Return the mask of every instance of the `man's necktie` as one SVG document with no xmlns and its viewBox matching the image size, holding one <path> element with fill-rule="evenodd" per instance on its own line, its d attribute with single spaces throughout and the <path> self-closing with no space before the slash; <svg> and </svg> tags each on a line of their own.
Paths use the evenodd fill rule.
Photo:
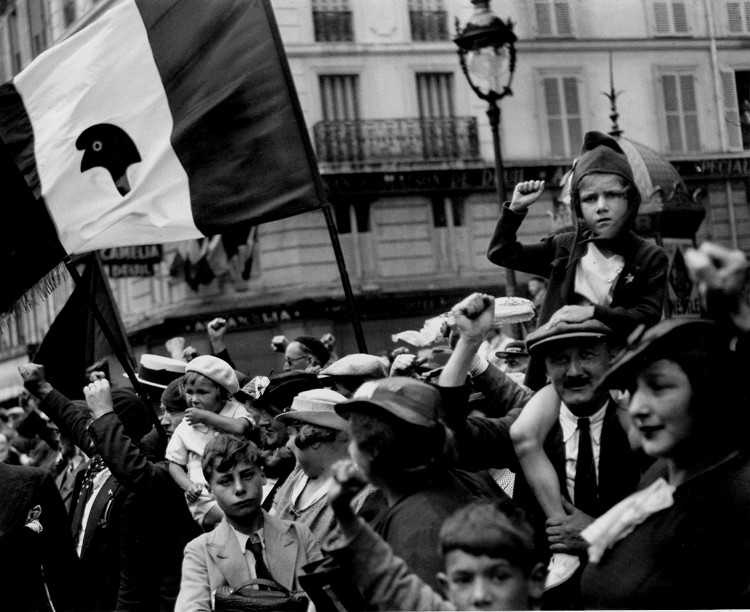
<svg viewBox="0 0 750 612">
<path fill-rule="evenodd" d="M 574 505 L 586 514 L 594 517 L 598 516 L 598 495 L 596 475 L 589 418 L 578 418 L 577 425 L 579 434 L 578 453 L 574 486 Z"/>
<path fill-rule="evenodd" d="M 106 466 L 102 457 L 97 454 L 91 461 L 84 473 L 82 484 L 77 501 L 75 506 L 73 518 L 71 524 L 72 532 L 74 540 L 78 538 L 82 525 L 81 523 L 86 504 L 90 497 L 93 490 L 93 483 L 97 474 L 103 470 Z"/>
<path fill-rule="evenodd" d="M 261 541 L 255 540 L 251 536 L 246 543 L 246 549 L 252 553 L 255 560 L 255 570 L 257 578 L 269 580 L 274 580 L 263 558 Z"/>
</svg>

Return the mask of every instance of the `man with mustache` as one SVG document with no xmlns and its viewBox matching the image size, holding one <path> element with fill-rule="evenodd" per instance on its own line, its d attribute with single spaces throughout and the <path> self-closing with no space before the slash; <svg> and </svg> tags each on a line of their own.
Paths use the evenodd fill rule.
<svg viewBox="0 0 750 612">
<path fill-rule="evenodd" d="M 580 323 L 561 323 L 541 327 L 526 338 L 526 347 L 532 357 L 544 362 L 547 376 L 562 402 L 559 416 L 545 440 L 544 449 L 554 468 L 564 500 L 566 515 L 551 518 L 544 523 L 550 550 L 585 557 L 587 544 L 579 535 L 593 520 L 632 492 L 639 482 L 641 465 L 629 442 L 624 426 L 626 414 L 607 393 L 596 385 L 617 353 L 611 329 L 599 321 L 591 319 Z M 510 468 L 520 472 L 508 450 L 512 447 L 509 431 L 514 416 L 497 419 L 471 417 L 462 422 L 453 422 L 460 466 L 466 469 Z M 475 360 L 476 351 L 492 321 L 494 310 L 494 297 L 475 293 L 453 308 L 460 337 L 453 354 L 440 379 L 440 387 L 457 387 L 462 385 Z M 518 473 L 513 499 L 530 514 L 535 523 L 543 524 L 544 515 L 528 485 Z M 575 575 L 560 600 L 545 602 L 545 607 L 567 608 L 576 606 L 577 582 Z"/>
</svg>

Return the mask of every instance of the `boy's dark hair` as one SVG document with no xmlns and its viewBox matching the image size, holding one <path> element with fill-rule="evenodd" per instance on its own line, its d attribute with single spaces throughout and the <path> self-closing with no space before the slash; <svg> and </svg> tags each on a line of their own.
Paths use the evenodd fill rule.
<svg viewBox="0 0 750 612">
<path fill-rule="evenodd" d="M 537 545 L 534 530 L 522 509 L 509 499 L 504 498 L 491 502 L 474 502 L 454 512 L 442 525 L 439 536 L 441 552 L 444 558 L 452 550 L 460 550 L 475 556 L 485 555 L 494 558 L 502 558 L 521 568 L 524 574 L 528 576 L 537 563 L 544 562 L 543 555 Z"/>
<path fill-rule="evenodd" d="M 203 473 L 206 480 L 209 484 L 214 471 L 227 472 L 243 461 L 250 462 L 258 467 L 262 467 L 261 455 L 256 445 L 249 440 L 226 434 L 219 434 L 209 441 L 203 453 L 201 464 Z"/>
<path fill-rule="evenodd" d="M 402 474 L 407 470 L 425 467 L 440 461 L 444 458 L 446 434 L 444 427 L 438 426 L 428 428 L 408 423 L 382 409 L 373 408 L 372 412 L 352 411 L 350 417 L 351 436 L 356 440 L 358 447 L 372 457 L 371 469 L 379 475 L 385 476 Z"/>
<path fill-rule="evenodd" d="M 299 449 L 303 450 L 318 442 L 324 443 L 329 442 L 333 442 L 337 437 L 338 431 L 332 428 L 305 423 L 300 421 L 292 421 L 290 424 L 296 425 L 298 431 L 294 439 L 294 443 Z"/>
<path fill-rule="evenodd" d="M 210 382 L 219 390 L 219 397 L 223 405 L 230 399 L 231 395 L 229 391 L 201 373 L 193 371 L 188 371 L 183 377 L 179 385 L 182 392 L 185 393 L 185 389 L 188 384 L 193 384 L 200 379 L 204 379 Z"/>
</svg>

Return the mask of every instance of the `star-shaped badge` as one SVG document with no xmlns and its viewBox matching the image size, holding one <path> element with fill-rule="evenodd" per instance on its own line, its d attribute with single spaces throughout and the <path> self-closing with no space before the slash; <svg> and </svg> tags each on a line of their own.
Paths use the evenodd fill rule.
<svg viewBox="0 0 750 612">
<path fill-rule="evenodd" d="M 628 274 L 625 278 L 625 283 L 628 284 L 632 283 L 634 279 L 634 277 L 632 274 Z"/>
</svg>

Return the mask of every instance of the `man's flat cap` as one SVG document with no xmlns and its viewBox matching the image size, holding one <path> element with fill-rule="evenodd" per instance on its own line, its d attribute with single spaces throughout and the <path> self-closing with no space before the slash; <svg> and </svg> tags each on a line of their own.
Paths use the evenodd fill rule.
<svg viewBox="0 0 750 612">
<path fill-rule="evenodd" d="M 532 332 L 526 339 L 526 348 L 531 356 L 542 356 L 554 344 L 561 341 L 568 341 L 574 339 L 598 339 L 607 338 L 612 335 L 612 330 L 605 324 L 595 319 L 590 319 L 580 323 L 560 323 L 553 326 L 545 325 Z"/>
</svg>

